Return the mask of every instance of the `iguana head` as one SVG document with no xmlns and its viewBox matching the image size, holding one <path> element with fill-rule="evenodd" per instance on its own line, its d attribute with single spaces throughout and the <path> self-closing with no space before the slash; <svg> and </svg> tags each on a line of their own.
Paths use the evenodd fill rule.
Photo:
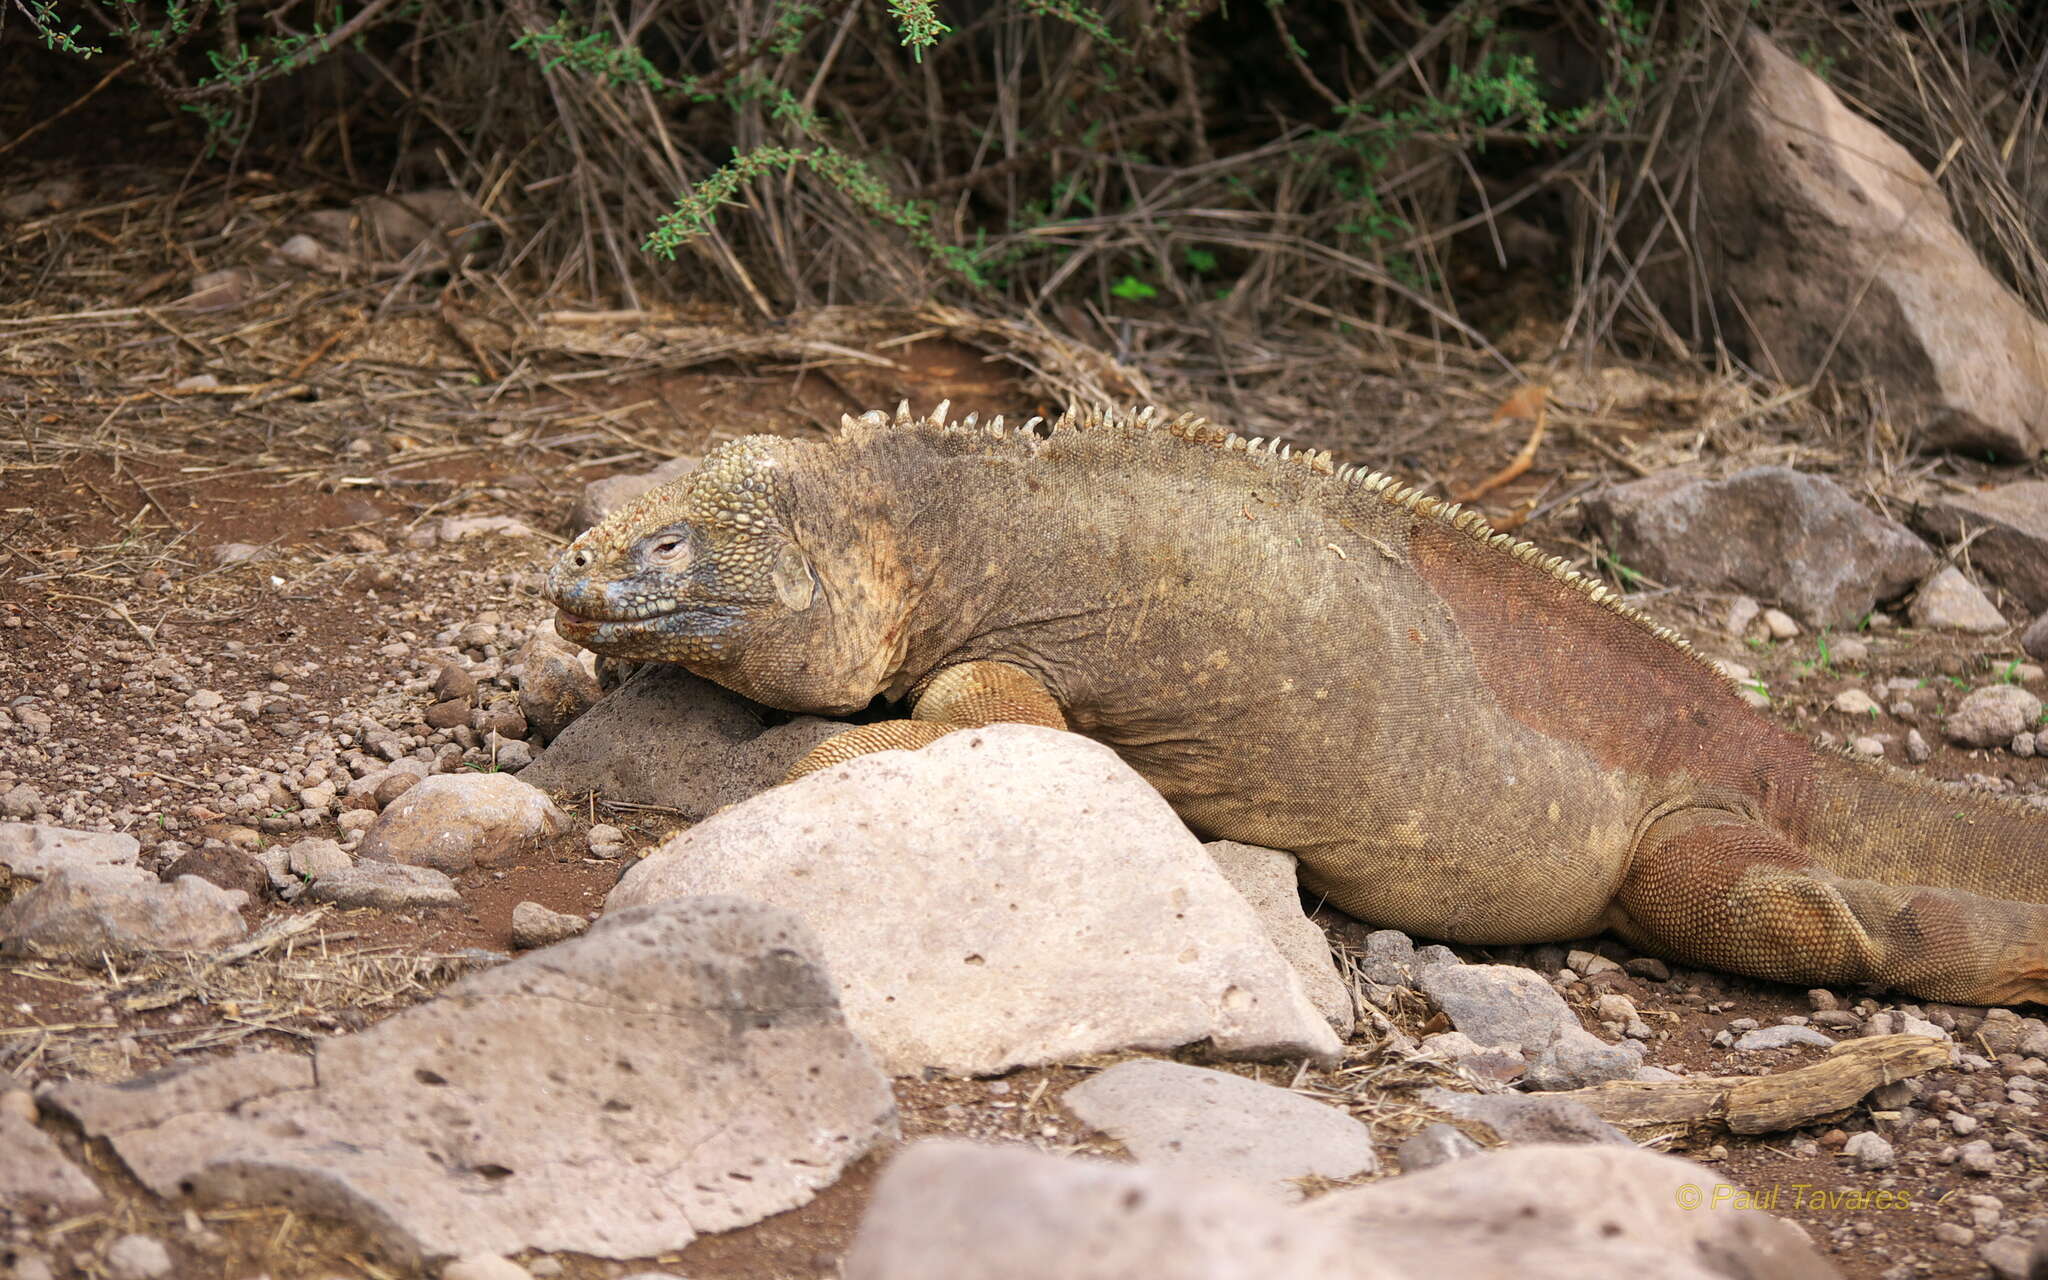
<svg viewBox="0 0 2048 1280">
<path fill-rule="evenodd" d="M 697 472 L 650 492 L 574 539 L 549 572 L 544 593 L 559 609 L 555 628 L 564 638 L 611 658 L 675 663 L 764 703 L 791 710 L 845 713 L 866 705 L 880 688 L 895 654 L 880 639 L 895 629 L 870 576 L 849 564 L 838 546 L 814 557 L 803 544 L 806 523 L 784 465 L 792 443 L 754 435 L 728 444 L 708 455 Z"/>
</svg>

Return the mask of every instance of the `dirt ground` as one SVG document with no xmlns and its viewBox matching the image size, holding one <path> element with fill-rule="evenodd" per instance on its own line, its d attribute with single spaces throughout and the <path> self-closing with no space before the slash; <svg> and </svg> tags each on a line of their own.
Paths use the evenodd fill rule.
<svg viewBox="0 0 2048 1280">
<path fill-rule="evenodd" d="M 48 717 L 0 726 L 0 792 L 29 783 L 57 822 L 135 834 L 149 866 L 214 839 L 240 848 L 336 830 L 293 811 L 313 741 L 371 717 L 393 728 L 417 723 L 437 654 L 478 621 L 511 635 L 548 614 L 535 588 L 583 485 L 751 432 L 819 433 L 849 410 L 951 399 L 956 409 L 1028 414 L 1056 407 L 1044 373 L 992 355 L 986 336 L 904 312 L 760 326 L 718 312 L 625 317 L 555 316 L 461 271 L 423 270 L 410 284 L 318 276 L 277 262 L 273 251 L 321 193 L 273 187 L 257 175 L 173 205 L 157 175 L 102 171 L 66 207 L 1 227 L 0 454 L 0 702 Z M 174 962 L 100 971 L 18 960 L 0 964 L 0 1064 L 27 1080 L 118 1078 L 249 1048 L 295 1049 L 403 1008 L 510 947 L 510 908 L 523 900 L 593 914 L 620 870 L 571 833 L 525 864 L 467 876 L 463 908 L 413 913 L 335 912 L 236 975 L 199 977 Z M 1776 1199 L 1851 1276 L 1983 1274 L 1976 1245 L 2048 1212 L 2048 1163 L 2011 1150 L 2013 1172 L 1973 1177 L 1941 1157 L 1946 1140 L 1908 1141 L 1898 1169 L 1860 1174 L 1836 1153 L 1848 1132 L 1896 1127 L 1868 1103 L 1808 1129 L 1751 1139 L 1704 1132 L 1666 1138 L 1733 1186 Z M 1862 461 L 1837 443 L 1798 444 L 1785 413 L 1730 413 L 1730 389 L 1689 372 L 1557 371 L 1558 423 L 1529 473 L 1486 496 L 1486 510 L 1597 574 L 1572 498 L 1596 486 L 1702 457 L 1718 467 L 1787 459 L 1849 475 Z M 1909 633 L 1883 617 L 1866 633 L 1867 665 L 1838 663 L 1821 635 L 1768 643 L 1724 634 L 1726 602 L 1636 581 L 1636 602 L 1716 655 L 1745 663 L 1773 692 L 1771 715 L 1840 739 L 1864 728 L 1827 706 L 1837 692 L 1895 676 L 1912 683 L 1913 720 L 1888 719 L 1894 760 L 1911 725 L 1934 747 L 1923 771 L 2027 795 L 2048 794 L 2048 760 L 1951 749 L 1937 731 L 1940 710 L 2020 657 L 2013 635 L 1976 641 Z M 108 1211 L 35 1228 L 25 1240 L 66 1275 L 101 1276 L 105 1242 L 132 1229 L 170 1242 L 189 1275 L 297 1277 L 392 1275 L 348 1230 L 277 1208 L 162 1204 L 141 1193 L 104 1148 L 61 1137 L 115 1195 Z M 1377 372 L 1377 413 L 1326 414 L 1293 438 L 1454 490 L 1493 472 L 1513 454 L 1527 423 L 1492 412 L 1517 386 L 1502 375 Z M 1666 982 L 1615 974 L 1571 992 L 1589 1022 L 1599 993 L 1625 992 L 1660 1033 L 1649 1061 L 1723 1075 L 1787 1069 L 1814 1051 L 1733 1054 L 1711 1038 L 1742 1017 L 1766 1026 L 1814 1010 L 1805 991 L 1682 971 Z M 905 1137 L 958 1132 L 1116 1156 L 1056 1102 L 1087 1066 L 975 1081 L 899 1081 Z M 874 1155 L 810 1205 L 657 1261 L 693 1278 L 833 1276 L 882 1155 Z M 1311 1075 L 1305 1086 L 1374 1124 L 1384 1155 L 1431 1115 L 1413 1094 L 1442 1076 L 1386 1062 L 1363 1030 L 1345 1070 Z M 1923 1111 L 1980 1110 L 1986 1132 L 2048 1141 L 2048 1123 L 1996 1070 L 1927 1076 Z M 419 545 L 437 520 L 513 516 L 537 533 Z M 675 826 L 666 814 L 593 805 L 580 816 L 621 826 L 639 851 Z M 1855 1210 L 1792 1189 L 1910 1191 L 1911 1209 Z M 249 708 L 232 730 L 198 727 L 183 709 L 199 690 Z M 620 1276 L 646 1267 L 561 1257 L 559 1275 Z M 263 813 L 231 812 L 221 798 L 284 781 Z M 1921 471 L 1970 479 L 2019 477 L 1954 462 L 1913 461 Z M 319 910 L 267 899 L 249 908 L 251 924 Z M 192 279 L 225 268 L 249 274 L 187 302 Z M 620 337 L 661 325 L 687 333 L 648 350 Z M 1397 1022 L 1421 1032 L 1424 1010 L 1394 1009 Z M 478 657 L 510 661 L 493 640 Z"/>
</svg>

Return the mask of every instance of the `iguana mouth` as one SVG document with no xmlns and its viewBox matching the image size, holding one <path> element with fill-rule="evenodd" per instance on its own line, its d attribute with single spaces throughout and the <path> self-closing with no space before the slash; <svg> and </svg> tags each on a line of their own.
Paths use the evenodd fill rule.
<svg viewBox="0 0 2048 1280">
<path fill-rule="evenodd" d="M 643 622 L 665 617 L 677 611 L 678 605 L 673 601 L 662 601 L 634 607 L 606 611 L 602 613 L 579 612 L 558 606 L 556 624 L 559 631 L 566 635 L 571 628 L 590 635 L 608 625 Z"/>
</svg>

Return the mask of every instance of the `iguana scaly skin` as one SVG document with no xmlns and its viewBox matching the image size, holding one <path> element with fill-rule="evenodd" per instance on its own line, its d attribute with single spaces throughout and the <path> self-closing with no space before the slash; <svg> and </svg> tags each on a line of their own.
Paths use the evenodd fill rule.
<svg viewBox="0 0 2048 1280">
<path fill-rule="evenodd" d="M 764 703 L 796 712 L 851 713 L 878 695 L 916 697 L 913 719 L 862 727 L 822 745 L 808 767 L 1003 719 L 1061 725 L 1106 743 L 1149 780 L 1199 833 L 1295 852 L 1310 887 L 1363 921 L 1468 944 L 1557 941 L 1610 929 L 1637 947 L 1688 962 L 1791 983 L 1886 985 L 1932 999 L 1992 1004 L 2048 999 L 2047 819 L 2003 798 L 1963 792 L 1816 748 L 1748 708 L 1732 685 L 1677 638 L 1533 546 L 1491 531 L 1479 516 L 1316 454 L 1246 441 L 1194 418 L 1075 414 L 1034 430 L 944 422 L 944 408 L 927 420 L 868 413 L 830 444 L 751 436 L 718 449 L 694 475 L 650 493 L 575 540 L 548 579 L 564 637 L 616 658 L 673 662 Z"/>
</svg>

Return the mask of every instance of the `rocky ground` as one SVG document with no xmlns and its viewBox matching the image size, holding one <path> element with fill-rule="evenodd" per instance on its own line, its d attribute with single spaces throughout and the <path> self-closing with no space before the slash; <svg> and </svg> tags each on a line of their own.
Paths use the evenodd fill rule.
<svg viewBox="0 0 2048 1280">
<path fill-rule="evenodd" d="M 17 1275 L 383 1276 L 468 1253 L 442 1275 L 959 1275 L 955 1245 L 929 1235 L 942 1203 L 968 1236 L 1002 1240 L 996 1187 L 1036 1187 L 1031 1204 L 1086 1243 L 1107 1233 L 1162 1249 L 1167 1230 L 1138 1211 L 1102 1219 L 1119 1195 L 1171 1206 L 1218 1225 L 1219 1238 L 1283 1228 L 1294 1263 L 1403 1217 L 1402 1195 L 1463 1207 L 1408 1247 L 1435 1258 L 1533 1200 L 1532 1248 L 1597 1269 L 1633 1267 L 1674 1241 L 1762 1249 L 1731 1218 L 1735 1201 L 1796 1222 L 1846 1275 L 2021 1275 L 2046 1223 L 2048 1032 L 2036 1011 L 1919 1005 L 1862 992 L 1790 989 L 1678 968 L 1593 940 L 1567 946 L 1449 950 L 1346 921 L 1300 901 L 1289 862 L 1267 851 L 1202 845 L 1107 752 L 1044 731 L 996 730 L 714 814 L 766 788 L 827 726 L 765 712 L 692 682 L 641 676 L 597 697 L 592 673 L 551 639 L 539 570 L 578 523 L 620 499 L 620 482 L 754 430 L 818 432 L 845 410 L 950 397 L 959 411 L 1036 412 L 1048 407 L 1044 378 L 910 317 L 841 318 L 831 333 L 753 330 L 713 317 L 486 316 L 423 306 L 382 311 L 345 270 L 296 247 L 279 210 L 263 248 L 216 227 L 228 276 L 161 283 L 183 306 L 140 305 L 79 266 L 58 324 L 0 315 L 0 856 L 11 901 L 0 965 L 0 1251 Z M 1812 736 L 1928 775 L 2048 803 L 2048 761 L 2036 736 L 2046 683 L 2025 649 L 2027 510 L 1996 506 L 2036 478 L 1944 461 L 1892 479 L 1768 442 L 1751 451 L 1723 387 L 1615 370 L 1556 377 L 1565 425 L 1606 422 L 1548 446 L 1530 472 L 1481 504 L 1604 577 L 1750 686 L 1767 713 Z M 1620 1127 L 1582 1092 L 1618 1078 L 1766 1077 L 1830 1062 L 1830 1048 L 1890 1036 L 1902 1076 L 1785 1128 L 1731 1133 L 1713 1120 Z M 1447 491 L 1492 472 L 1516 442 L 1492 410 L 1513 388 L 1413 382 L 1383 389 L 1406 413 L 1307 442 L 1439 483 Z M 948 807 L 962 777 L 1002 776 L 1008 809 Z M 1036 1166 L 1020 1149 L 1138 1160 L 1135 1172 Z M 1020 1152 L 929 1149 L 891 1166 L 915 1140 L 946 1135 L 1010 1143 Z M 1485 1162 L 1474 1148 L 1568 1141 L 1588 1148 Z M 1784 524 L 1852 530 L 1840 542 L 1769 543 Z M 1669 502 L 1672 464 L 1712 479 L 1699 499 Z M 1185 1178 L 1221 1167 L 1269 1190 L 1254 1197 Z M 1718 514 L 1682 529 L 1642 513 L 1680 504 Z M 167 1067 L 202 1071 L 140 1088 L 107 1088 Z M 1711 555 L 1726 580 L 1683 588 Z M 671 892 L 742 901 L 660 905 Z"/>
</svg>

